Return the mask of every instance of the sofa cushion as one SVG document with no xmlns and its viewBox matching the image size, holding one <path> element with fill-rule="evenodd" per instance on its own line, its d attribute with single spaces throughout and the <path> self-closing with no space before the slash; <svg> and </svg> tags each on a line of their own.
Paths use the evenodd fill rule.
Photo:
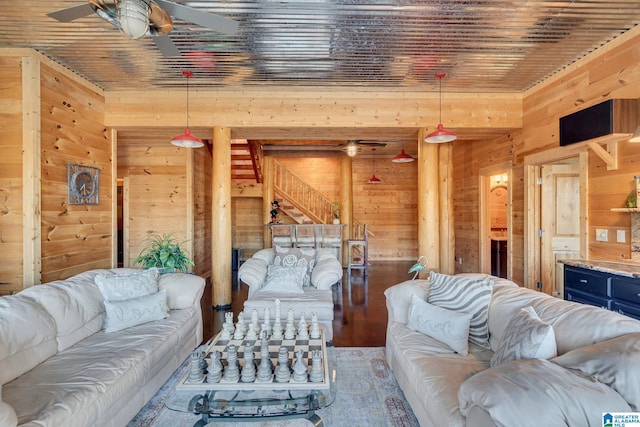
<svg viewBox="0 0 640 427">
<path fill-rule="evenodd" d="M 630 412 L 629 406 L 619 394 L 609 387 L 586 376 L 571 371 L 544 359 L 522 359 L 503 364 L 483 371 L 466 380 L 459 388 L 458 397 L 461 413 L 466 416 L 472 407 L 476 406 L 488 412 L 496 425 L 503 426 L 537 427 L 542 426 L 601 426 L 603 412 Z"/>
<path fill-rule="evenodd" d="M 303 287 L 305 282 L 305 278 L 307 275 L 307 271 L 305 266 L 294 266 L 288 267 L 280 265 L 269 265 L 268 270 L 267 277 L 263 286 L 262 289 L 268 291 L 287 292 L 285 293 L 299 294 L 304 293 Z"/>
<path fill-rule="evenodd" d="M 551 360 L 553 362 L 568 369 L 577 370 L 592 377 L 615 390 L 627 401 L 634 412 L 640 411 L 640 333 L 632 333 L 573 350 Z"/>
<path fill-rule="evenodd" d="M 436 339 L 445 344 L 454 351 L 462 355 L 468 355 L 468 342 L 469 326 L 472 314 L 468 313 L 448 310 L 428 303 L 417 296 L 413 295 L 409 310 L 407 327 L 414 330 Z"/>
<path fill-rule="evenodd" d="M 390 320 L 405 324 L 408 322 L 408 314 L 413 295 L 417 296 L 421 299 L 426 301 L 429 288 L 429 281 L 418 279 L 416 280 L 409 280 L 405 281 L 386 289 L 384 292 L 386 299 Z"/>
<path fill-rule="evenodd" d="M 338 260 L 334 254 L 325 254 L 321 255 L 319 252 L 316 264 L 311 274 L 311 285 L 320 290 L 326 289 L 331 289 L 331 287 L 342 279 L 343 272 L 341 263 Z"/>
<path fill-rule="evenodd" d="M 18 293 L 17 295 L 8 296 L 0 298 L 0 384 L 5 384 L 29 371 L 48 358 L 56 354 L 57 350 L 57 342 L 56 337 L 57 333 L 55 319 L 37 302 Z"/>
<path fill-rule="evenodd" d="M 472 314 L 469 332 L 469 341 L 485 348 L 489 348 L 488 310 L 491 299 L 493 282 L 490 278 L 476 279 L 472 277 L 448 275 L 430 272 L 430 287 L 427 302 L 449 310 L 460 311 Z"/>
<path fill-rule="evenodd" d="M 527 306 L 532 306 L 542 321 L 549 324 L 553 327 L 556 340 L 558 355 L 575 349 L 626 334 L 640 331 L 640 323 L 635 319 L 611 311 L 573 302 L 563 300 L 527 288 L 506 286 L 499 286 L 494 290 L 489 313 L 489 324 L 491 348 L 495 350 L 503 335 L 506 325 L 518 310 Z"/>
<path fill-rule="evenodd" d="M 201 297 L 204 284 L 204 279 L 194 274 L 180 273 L 160 274 L 158 285 L 159 290 L 165 290 L 167 294 L 167 305 L 170 310 L 175 310 L 184 309 L 198 305 Z"/>
<path fill-rule="evenodd" d="M 556 356 L 557 351 L 553 329 L 551 326 L 541 321 L 535 312 L 532 307 L 526 307 L 517 312 L 507 325 L 505 333 L 494 355 L 491 360 L 491 367 L 514 360 L 535 358 L 548 359 Z"/>
<path fill-rule="evenodd" d="M 95 281 L 106 302 L 107 301 L 120 301 L 152 294 L 158 292 L 158 278 L 159 274 L 156 268 L 138 271 L 133 273 L 113 274 L 108 274 L 96 276 Z"/>
<path fill-rule="evenodd" d="M 166 291 L 163 290 L 152 294 L 130 299 L 112 301 L 104 300 L 106 315 L 104 323 L 104 329 L 105 333 L 109 333 L 168 317 L 168 312 Z"/>
</svg>

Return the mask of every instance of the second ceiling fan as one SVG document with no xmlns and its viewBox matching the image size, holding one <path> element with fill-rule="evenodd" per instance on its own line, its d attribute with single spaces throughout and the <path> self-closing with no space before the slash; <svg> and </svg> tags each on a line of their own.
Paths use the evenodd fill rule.
<svg viewBox="0 0 640 427">
<path fill-rule="evenodd" d="M 167 0 L 88 0 L 88 2 L 47 14 L 48 16 L 61 22 L 70 22 L 89 15 L 94 12 L 103 19 L 118 28 L 129 38 L 138 39 L 148 35 L 152 37 L 161 53 L 165 56 L 179 56 L 180 52 L 168 35 L 173 28 L 172 16 L 227 35 L 233 35 L 238 31 L 239 22 L 220 16 L 205 12 Z"/>
</svg>

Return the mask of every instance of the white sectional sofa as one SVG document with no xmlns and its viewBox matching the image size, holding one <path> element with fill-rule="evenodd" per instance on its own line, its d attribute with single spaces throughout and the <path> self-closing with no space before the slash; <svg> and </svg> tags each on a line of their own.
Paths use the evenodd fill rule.
<svg viewBox="0 0 640 427">
<path fill-rule="evenodd" d="M 343 270 L 340 262 L 330 249 L 298 248 L 286 248 L 278 247 L 274 249 L 261 249 L 241 265 L 238 271 L 238 279 L 249 286 L 248 298 L 244 303 L 244 315 L 248 319 L 254 309 L 258 312 L 259 319 L 264 319 L 264 309 L 268 307 L 272 317 L 275 310 L 275 299 L 280 300 L 281 317 L 285 320 L 289 309 L 293 310 L 295 319 L 299 319 L 303 312 L 307 321 L 311 319 L 312 312 L 317 314 L 319 324 L 324 327 L 326 341 L 332 341 L 334 309 L 332 286 L 342 280 Z"/>
<path fill-rule="evenodd" d="M 106 426 L 123 427 L 137 413 L 188 356 L 202 341 L 202 323 L 200 300 L 204 290 L 204 279 L 188 274 L 167 274 L 158 276 L 136 269 L 90 270 L 67 279 L 32 287 L 11 296 L 0 298 L 0 423 L 1 427 L 22 426 L 70 427 L 75 426 Z M 129 299 L 112 297 L 106 300 L 97 283 L 127 283 L 142 275 L 156 279 L 156 291 Z M 124 328 L 113 332 L 105 332 L 105 327 L 113 329 Z M 135 326 L 127 326 L 137 322 L 146 322 Z M 110 309 L 105 315 L 105 303 Z"/>
<path fill-rule="evenodd" d="M 445 299 L 439 299 L 438 290 L 431 303 L 433 280 L 441 280 L 432 274 L 429 280 L 409 280 L 385 290 L 389 318 L 386 339 L 386 358 L 421 426 L 475 427 L 504 426 L 603 426 L 603 412 L 640 412 L 640 321 L 603 309 L 566 301 L 516 285 L 508 280 L 482 275 L 449 276 L 452 280 L 489 282 L 491 291 L 487 312 L 488 339 L 483 346 L 470 342 L 462 346 L 457 333 L 461 330 L 464 338 L 464 325 L 470 325 L 468 317 L 438 310 L 456 298 L 454 291 L 445 292 Z M 459 349 L 456 353 L 445 342 Z"/>
</svg>

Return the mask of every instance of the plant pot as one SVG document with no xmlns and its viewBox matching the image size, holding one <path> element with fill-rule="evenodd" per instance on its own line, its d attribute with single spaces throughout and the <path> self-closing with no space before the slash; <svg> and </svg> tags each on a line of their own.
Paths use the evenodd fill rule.
<svg viewBox="0 0 640 427">
<path fill-rule="evenodd" d="M 338 218 L 334 218 L 333 220 L 333 224 L 337 225 L 340 224 L 340 219 Z"/>
</svg>

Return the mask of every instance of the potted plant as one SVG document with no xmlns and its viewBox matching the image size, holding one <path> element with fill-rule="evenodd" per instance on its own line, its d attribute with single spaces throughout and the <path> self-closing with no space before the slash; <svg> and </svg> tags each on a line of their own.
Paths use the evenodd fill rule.
<svg viewBox="0 0 640 427">
<path fill-rule="evenodd" d="M 339 210 L 339 205 L 337 202 L 333 202 L 331 205 L 332 212 L 333 216 L 333 222 L 334 224 L 338 224 L 340 223 Z"/>
<path fill-rule="evenodd" d="M 194 266 L 194 262 L 188 257 L 181 247 L 184 242 L 179 243 L 173 236 L 172 233 L 159 235 L 159 234 L 150 235 L 147 239 L 149 245 L 141 251 L 140 255 L 136 258 L 135 263 L 140 264 L 146 269 L 155 267 L 159 268 L 161 273 L 179 271 L 186 272 L 190 266 Z"/>
</svg>

